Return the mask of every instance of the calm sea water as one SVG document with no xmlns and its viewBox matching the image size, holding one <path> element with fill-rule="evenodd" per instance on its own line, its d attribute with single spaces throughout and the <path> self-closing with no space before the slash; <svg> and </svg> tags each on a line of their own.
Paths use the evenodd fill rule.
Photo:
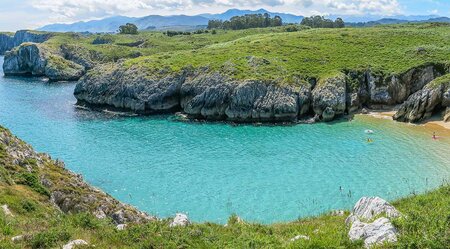
<svg viewBox="0 0 450 249">
<path fill-rule="evenodd" d="M 74 83 L 49 84 L 39 79 L 11 78 L 0 77 L 0 124 L 6 127 L 40 151 L 50 153 L 53 157 L 64 160 L 68 168 L 84 175 L 86 180 L 120 199 L 152 214 L 164 217 L 172 216 L 177 212 L 186 212 L 194 221 L 210 221 L 224 223 L 231 214 L 235 213 L 247 220 L 267 223 L 290 220 L 305 216 L 319 214 L 328 210 L 350 208 L 362 196 L 377 195 L 389 200 L 434 188 L 450 178 L 450 138 L 444 137 L 438 141 L 432 141 L 429 129 L 367 117 L 356 117 L 352 122 L 276 127 L 257 127 L 249 125 L 232 126 L 225 124 L 196 124 L 171 121 L 171 116 L 122 118 L 112 117 L 101 113 L 78 110 L 73 106 L 76 101 L 73 95 Z M 365 129 L 374 129 L 373 143 L 366 143 Z"/>
</svg>

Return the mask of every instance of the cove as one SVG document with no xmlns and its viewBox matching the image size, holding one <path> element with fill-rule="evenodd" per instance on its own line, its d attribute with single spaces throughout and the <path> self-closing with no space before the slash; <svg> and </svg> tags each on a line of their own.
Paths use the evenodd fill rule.
<svg viewBox="0 0 450 249">
<path fill-rule="evenodd" d="M 83 175 L 87 181 L 121 200 L 159 217 L 173 216 L 177 212 L 186 212 L 195 222 L 208 221 L 222 223 L 234 212 L 246 220 L 269 223 L 293 220 L 299 217 L 319 214 L 334 209 L 348 209 L 362 196 L 376 195 L 389 200 L 434 188 L 450 179 L 450 137 L 445 136 L 437 142 L 431 139 L 432 130 L 419 126 L 415 126 L 357 115 L 351 122 L 322 123 L 311 125 L 275 126 L 232 125 L 217 123 L 185 123 L 173 121 L 171 116 L 142 117 L 115 117 L 110 114 L 76 109 L 73 94 L 75 83 L 47 83 L 40 79 L 0 77 L 0 124 L 6 127 L 40 151 L 46 152 L 64 161 L 69 169 Z M 375 134 L 369 135 L 365 133 L 367 129 L 375 130 Z M 373 139 L 373 143 L 365 142 L 369 136 Z"/>
</svg>

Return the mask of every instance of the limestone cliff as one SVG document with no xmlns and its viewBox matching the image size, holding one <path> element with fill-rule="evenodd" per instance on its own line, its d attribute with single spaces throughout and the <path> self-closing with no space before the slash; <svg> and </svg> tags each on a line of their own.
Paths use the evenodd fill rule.
<svg viewBox="0 0 450 249">
<path fill-rule="evenodd" d="M 6 54 L 5 53 L 5 52 L 10 50 L 19 45 L 25 42 L 41 43 L 44 42 L 49 39 L 52 35 L 51 33 L 44 32 L 40 32 L 25 30 L 20 30 L 22 31 L 17 31 L 14 35 L 4 34 L 0 34 L 0 55 Z"/>
<path fill-rule="evenodd" d="M 431 82 L 418 91 L 413 94 L 402 104 L 397 112 L 394 116 L 394 119 L 399 121 L 406 122 L 418 122 L 426 119 L 432 116 L 437 111 L 446 109 L 446 107 L 448 111 L 450 108 L 450 78 L 448 74 L 435 80 Z M 443 116 L 444 121 L 448 121 L 447 110 Z"/>
<path fill-rule="evenodd" d="M 127 67 L 121 64 L 108 64 L 94 69 L 79 81 L 74 93 L 80 104 L 127 110 L 142 114 L 163 113 L 181 111 L 193 118 L 212 120 L 223 120 L 239 122 L 266 122 L 293 121 L 311 114 L 324 121 L 330 121 L 345 114 L 354 112 L 363 107 L 381 108 L 402 103 L 412 94 L 423 88 L 427 84 L 448 71 L 440 64 L 428 64 L 413 68 L 401 74 L 385 74 L 370 69 L 358 71 L 347 70 L 340 75 L 333 77 L 321 79 L 316 83 L 316 79 L 302 80 L 289 85 L 281 85 L 276 81 L 248 80 L 237 80 L 222 73 L 204 68 L 196 69 L 186 68 L 178 72 L 169 73 L 162 70 L 158 73 L 150 72 L 138 66 Z"/>
<path fill-rule="evenodd" d="M 9 76 L 14 75 L 18 75 L 22 76 L 26 75 L 39 76 L 47 76 L 52 81 L 63 81 L 78 80 L 85 72 L 85 67 L 71 61 L 65 59 L 55 51 L 52 50 L 42 44 L 30 43 L 22 43 L 21 45 L 6 53 L 4 60 L 3 69 L 5 75 Z"/>
</svg>

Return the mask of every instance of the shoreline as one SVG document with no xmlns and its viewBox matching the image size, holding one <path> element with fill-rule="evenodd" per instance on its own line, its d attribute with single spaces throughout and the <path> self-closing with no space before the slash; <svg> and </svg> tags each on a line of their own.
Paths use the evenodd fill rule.
<svg viewBox="0 0 450 249">
<path fill-rule="evenodd" d="M 436 115 L 426 120 L 419 123 L 404 123 L 407 124 L 418 126 L 423 126 L 431 129 L 432 128 L 440 130 L 445 130 L 446 132 L 450 132 L 450 122 L 445 122 L 443 121 Z M 360 113 L 356 115 L 370 116 L 375 118 L 391 120 L 396 122 L 398 121 L 393 120 L 393 117 L 396 112 L 394 108 L 390 110 L 371 110 L 366 114 L 364 114 Z"/>
</svg>

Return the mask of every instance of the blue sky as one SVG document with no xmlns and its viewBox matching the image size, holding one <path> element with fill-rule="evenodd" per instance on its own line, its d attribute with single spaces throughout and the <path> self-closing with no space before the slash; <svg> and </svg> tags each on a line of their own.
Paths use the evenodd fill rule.
<svg viewBox="0 0 450 249">
<path fill-rule="evenodd" d="M 431 15 L 450 16 L 450 0 L 247 0 L 243 1 L 235 0 L 0 0 L 0 31 L 14 31 L 18 29 L 35 28 L 51 23 L 60 22 L 73 22 L 83 20 L 99 19 L 104 17 L 117 15 L 140 16 L 155 14 L 167 15 L 176 14 L 186 14 L 190 15 L 204 13 L 215 13 L 222 12 L 230 8 L 254 9 L 265 8 L 271 11 L 287 12 L 306 16 L 315 14 L 358 15 L 380 15 L 384 16 L 401 15 Z"/>
</svg>

